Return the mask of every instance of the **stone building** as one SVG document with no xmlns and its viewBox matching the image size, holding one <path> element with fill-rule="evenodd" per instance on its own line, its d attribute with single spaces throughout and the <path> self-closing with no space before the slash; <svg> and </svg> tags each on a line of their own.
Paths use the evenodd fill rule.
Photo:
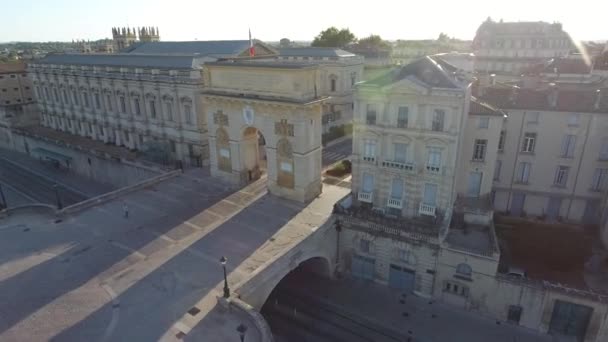
<svg viewBox="0 0 608 342">
<path fill-rule="evenodd" d="M 305 48 L 282 48 L 278 50 L 277 60 L 286 61 L 297 61 L 301 63 L 306 63 L 319 65 L 321 71 L 319 75 L 319 81 L 317 85 L 317 91 L 319 96 L 330 96 L 323 109 L 322 125 L 324 133 L 328 132 L 331 127 L 342 126 L 350 124 L 353 118 L 353 98 L 354 87 L 356 83 L 362 81 L 363 67 L 364 61 L 363 57 L 337 48 L 319 48 L 307 47 Z"/>
<path fill-rule="evenodd" d="M 0 106 L 30 103 L 34 101 L 33 96 L 32 82 L 30 77 L 27 75 L 25 63 L 9 63 L 5 64 L 0 64 Z"/>
<path fill-rule="evenodd" d="M 574 44 L 568 34 L 562 29 L 562 25 L 558 23 L 534 22 L 495 22 L 489 18 L 478 27 L 473 43 L 473 48 L 476 59 L 475 65 L 478 72 L 485 72 L 518 75 L 527 68 L 548 58 L 567 56 L 574 48 Z"/>
</svg>

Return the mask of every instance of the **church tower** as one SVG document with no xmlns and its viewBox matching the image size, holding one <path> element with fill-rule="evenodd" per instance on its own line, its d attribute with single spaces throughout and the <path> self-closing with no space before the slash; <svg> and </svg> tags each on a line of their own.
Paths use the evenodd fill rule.
<svg viewBox="0 0 608 342">
<path fill-rule="evenodd" d="M 142 42 L 156 42 L 160 41 L 160 38 L 158 28 L 152 27 L 142 27 L 138 29 L 139 36 L 139 40 Z"/>
<path fill-rule="evenodd" d="M 130 46 L 137 41 L 136 31 L 135 28 L 131 29 L 129 27 L 125 28 L 112 28 L 112 34 L 114 43 L 117 51 L 122 50 Z"/>
</svg>

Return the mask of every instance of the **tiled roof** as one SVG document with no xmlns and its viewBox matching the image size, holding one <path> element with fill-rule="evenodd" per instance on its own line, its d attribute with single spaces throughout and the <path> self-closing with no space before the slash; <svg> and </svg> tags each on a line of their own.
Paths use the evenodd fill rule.
<svg viewBox="0 0 608 342">
<path fill-rule="evenodd" d="M 396 69 L 389 73 L 378 78 L 365 82 L 365 84 L 373 85 L 384 86 L 394 83 L 411 76 L 422 82 L 430 87 L 447 88 L 459 88 L 459 86 L 451 79 L 449 70 L 447 70 L 431 57 L 427 56 L 406 65 Z"/>
<path fill-rule="evenodd" d="M 608 88 L 601 89 L 601 95 L 599 109 L 595 107 L 598 95 L 597 89 L 556 89 L 557 99 L 554 107 L 550 102 L 550 95 L 555 90 L 545 89 L 535 89 L 501 88 L 491 87 L 483 90 L 483 95 L 478 96 L 481 100 L 499 108 L 504 109 L 540 110 L 553 111 L 580 112 L 601 112 L 608 113 Z"/>
<path fill-rule="evenodd" d="M 352 57 L 357 56 L 352 53 L 338 48 L 324 47 L 304 47 L 302 48 L 286 48 L 278 49 L 280 56 L 301 57 Z"/>
<path fill-rule="evenodd" d="M 0 64 L 0 73 L 13 73 L 24 72 L 26 68 L 26 67 L 25 63 L 19 63 L 4 63 Z"/>
<path fill-rule="evenodd" d="M 146 42 L 136 44 L 122 51 L 126 53 L 145 54 L 167 54 L 171 55 L 178 54 L 187 54 L 205 56 L 234 56 L 246 50 L 249 46 L 249 40 L 224 40 L 220 41 L 174 41 Z"/>
<path fill-rule="evenodd" d="M 128 54 L 53 54 L 36 61 L 35 63 L 42 64 L 77 65 L 111 66 L 118 67 L 138 67 L 147 68 L 170 69 L 192 69 L 195 65 L 195 57 L 191 56 L 180 56 L 174 55 L 170 56 L 164 55 L 150 55 Z"/>
</svg>

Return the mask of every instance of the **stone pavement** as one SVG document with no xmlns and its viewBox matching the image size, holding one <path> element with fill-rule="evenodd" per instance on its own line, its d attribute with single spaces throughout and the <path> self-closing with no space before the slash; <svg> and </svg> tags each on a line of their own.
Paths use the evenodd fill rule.
<svg viewBox="0 0 608 342">
<path fill-rule="evenodd" d="M 217 296 L 221 294 L 223 276 L 219 259 L 224 254 L 228 259 L 229 284 L 233 286 L 241 281 L 258 265 L 263 264 L 265 256 L 292 247 L 282 236 L 281 231 L 303 208 L 302 204 L 277 198 L 267 193 L 265 178 L 238 191 L 219 180 L 209 177 L 200 170 L 189 170 L 184 174 L 116 200 L 83 211 L 56 223 L 53 218 L 39 215 L 13 216 L 0 220 L 0 341 L 35 341 L 42 340 L 65 341 L 149 341 L 162 340 L 237 341 L 236 326 L 248 318 L 221 311 L 217 306 Z M 259 255 L 257 250 L 267 245 L 270 239 L 286 242 Z M 129 209 L 129 218 L 124 218 L 122 209 L 125 202 Z M 255 341 L 255 332 L 250 330 L 247 341 Z M 194 314 L 187 313 L 195 306 L 200 311 Z"/>
<path fill-rule="evenodd" d="M 402 292 L 377 283 L 349 278 L 331 280 L 308 274 L 302 273 L 288 279 L 287 287 L 301 287 L 306 284 L 307 292 L 324 298 L 332 303 L 342 306 L 347 311 L 377 321 L 379 324 L 404 331 L 411 331 L 414 342 L 546 342 L 552 341 L 551 337 L 528 329 L 503 322 L 498 325 L 494 320 L 444 304 L 432 301 L 408 293 L 404 299 Z M 405 299 L 404 304 L 399 301 Z"/>
</svg>

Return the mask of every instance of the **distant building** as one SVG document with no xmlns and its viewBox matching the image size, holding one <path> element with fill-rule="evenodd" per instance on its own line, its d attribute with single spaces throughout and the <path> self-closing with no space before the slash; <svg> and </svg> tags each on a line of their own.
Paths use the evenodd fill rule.
<svg viewBox="0 0 608 342">
<path fill-rule="evenodd" d="M 471 41 L 465 41 L 454 39 L 449 39 L 444 41 L 428 39 L 430 40 L 399 40 L 395 42 L 392 49 L 391 58 L 393 64 L 405 65 L 413 61 L 428 55 L 457 52 L 462 53 L 471 53 Z"/>
<path fill-rule="evenodd" d="M 328 132 L 331 127 L 339 126 L 343 126 L 352 122 L 353 116 L 353 100 L 352 98 L 355 84 L 361 81 L 363 76 L 363 65 L 364 61 L 363 57 L 337 48 L 325 48 L 308 47 L 304 48 L 283 48 L 278 50 L 279 54 L 276 59 L 283 61 L 291 61 L 306 62 L 319 65 L 320 70 L 319 81 L 315 88 L 319 96 L 331 96 L 324 105 L 322 118 L 323 122 L 323 133 Z"/>
<path fill-rule="evenodd" d="M 158 28 L 152 27 L 130 28 L 122 28 L 116 27 L 112 29 L 112 37 L 114 44 L 114 51 L 121 51 L 130 47 L 138 42 L 146 43 L 151 42 L 156 42 L 160 41 L 160 36 Z"/>
<path fill-rule="evenodd" d="M 0 106 L 30 103 L 34 101 L 33 96 L 32 83 L 31 78 L 27 76 L 25 63 L 9 63 L 5 64 L 0 64 Z"/>
<path fill-rule="evenodd" d="M 519 74 L 531 66 L 549 58 L 566 56 L 574 49 L 574 45 L 568 33 L 563 30 L 562 25 L 558 23 L 534 22 L 496 22 L 488 18 L 478 29 L 473 43 L 473 47 L 476 58 L 476 70 L 482 72 L 512 74 Z"/>
</svg>

